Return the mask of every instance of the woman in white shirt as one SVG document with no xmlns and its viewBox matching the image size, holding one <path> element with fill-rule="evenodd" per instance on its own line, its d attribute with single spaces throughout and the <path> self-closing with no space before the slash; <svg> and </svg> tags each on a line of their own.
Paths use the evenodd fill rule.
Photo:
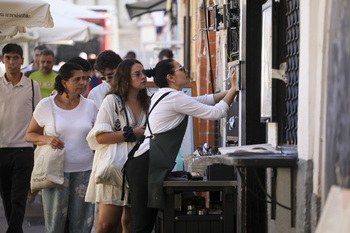
<svg viewBox="0 0 350 233">
<path fill-rule="evenodd" d="M 69 219 L 69 232 L 90 232 L 92 228 L 94 216 L 94 205 L 91 203 L 86 203 L 84 199 L 91 172 L 93 157 L 94 155 L 87 142 L 86 137 L 93 126 L 97 115 L 97 109 L 93 101 L 84 98 L 81 94 L 84 90 L 88 76 L 84 76 L 83 68 L 77 64 L 71 63 L 66 63 L 60 69 L 55 81 L 55 88 L 58 94 L 42 99 L 39 103 L 34 111 L 32 120 L 27 131 L 26 136 L 27 141 L 37 145 L 41 145 L 48 144 L 53 148 L 61 149 L 65 148 L 64 169 L 64 181 L 63 185 L 48 189 L 43 189 L 42 193 L 46 232 L 63 232 Z M 55 119 L 57 138 L 55 135 L 54 121 Z M 54 120 L 52 116 L 52 110 L 55 118 Z"/>
<path fill-rule="evenodd" d="M 122 223 L 123 233 L 128 233 L 131 229 L 131 213 L 130 206 L 128 201 L 129 191 L 128 187 L 125 187 L 125 198 L 122 200 L 122 168 L 127 159 L 128 154 L 135 144 L 136 140 L 141 137 L 144 133 L 146 119 L 149 103 L 149 99 L 146 88 L 147 83 L 147 79 L 143 72 L 143 67 L 141 63 L 134 59 L 126 59 L 120 63 L 111 82 L 111 91 L 104 99 L 98 113 L 95 125 L 88 135 L 87 139 L 91 148 L 96 151 L 93 166 L 92 174 L 89 183 L 86 199 L 89 202 L 98 203 L 98 212 L 96 233 L 107 232 L 116 232 L 118 225 Z M 101 167 L 101 160 L 107 157 L 108 153 L 112 153 L 118 157 L 113 161 L 118 164 L 119 168 L 112 185 L 111 181 L 96 184 L 96 173 L 96 169 Z"/>
<path fill-rule="evenodd" d="M 182 90 L 190 81 L 185 69 L 181 64 L 172 59 L 168 59 L 159 62 L 154 69 L 143 71 L 148 77 L 154 76 L 154 81 L 160 89 L 152 96 L 150 109 L 152 109 L 148 117 L 148 123 L 145 132 L 146 138 L 132 158 L 128 160 L 126 167 L 126 176 L 130 189 L 132 208 L 132 233 L 147 232 L 152 232 L 157 213 L 159 209 L 164 207 L 163 191 L 163 182 L 168 172 L 170 172 L 175 164 L 175 160 L 182 142 L 186 128 L 188 115 L 199 118 L 211 120 L 219 119 L 225 117 L 230 106 L 234 99 L 236 92 L 235 71 L 232 71 L 230 75 L 232 86 L 230 90 L 222 93 L 197 97 L 191 97 L 186 95 Z"/>
</svg>

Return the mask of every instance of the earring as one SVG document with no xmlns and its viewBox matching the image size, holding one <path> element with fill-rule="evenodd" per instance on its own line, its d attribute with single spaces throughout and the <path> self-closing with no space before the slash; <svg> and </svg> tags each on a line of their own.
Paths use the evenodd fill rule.
<svg viewBox="0 0 350 233">
<path fill-rule="evenodd" d="M 66 91 L 66 98 L 69 99 L 69 95 Z"/>
</svg>

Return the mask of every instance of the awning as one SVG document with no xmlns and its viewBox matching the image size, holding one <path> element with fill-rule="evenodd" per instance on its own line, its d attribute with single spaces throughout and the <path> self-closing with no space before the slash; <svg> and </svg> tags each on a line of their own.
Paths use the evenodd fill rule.
<svg viewBox="0 0 350 233">
<path fill-rule="evenodd" d="M 52 12 L 52 16 L 55 22 L 55 26 L 52 28 L 35 28 L 27 29 L 25 33 L 18 33 L 17 35 L 10 37 L 0 37 L 0 42 L 3 43 L 14 41 L 19 42 L 36 41 L 44 43 L 54 43 L 69 44 L 72 42 L 86 42 L 93 38 L 93 36 L 98 35 L 105 35 L 106 33 L 103 27 L 83 20 L 72 18 L 68 18 L 56 12 Z"/>
<path fill-rule="evenodd" d="M 58 0 L 42 0 L 50 4 L 51 8 L 51 12 L 55 11 L 59 13 L 64 16 L 71 18 L 88 19 L 104 19 L 105 17 L 97 12 L 94 11 L 80 6 L 66 1 Z"/>
<path fill-rule="evenodd" d="M 47 27 L 49 28 L 54 26 L 53 20 L 51 16 L 50 9 L 50 5 L 44 1 L 38 0 L 0 0 L 0 36 L 11 36 L 17 34 L 17 32 L 24 32 L 26 27 L 30 28 L 33 27 Z"/>
<path fill-rule="evenodd" d="M 34 27 L 53 27 L 53 21 L 50 12 L 50 8 L 49 4 L 43 1 L 39 0 L 0 0 L 0 25 L 5 26 L 11 26 Z"/>
<path fill-rule="evenodd" d="M 135 17 L 137 17 L 150 12 L 157 11 L 165 11 L 167 7 L 167 0 L 151 0 L 149 1 L 144 1 L 130 4 L 126 4 L 126 8 L 130 17 L 130 19 L 133 19 Z"/>
</svg>

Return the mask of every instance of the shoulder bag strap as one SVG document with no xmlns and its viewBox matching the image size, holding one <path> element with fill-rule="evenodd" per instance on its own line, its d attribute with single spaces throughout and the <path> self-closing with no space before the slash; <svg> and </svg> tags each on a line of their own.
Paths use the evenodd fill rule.
<svg viewBox="0 0 350 233">
<path fill-rule="evenodd" d="M 54 131 L 56 138 L 57 136 L 56 127 L 54 113 L 53 107 L 53 103 L 51 103 L 55 100 L 51 99 L 51 97 L 49 97 L 50 99 L 52 114 L 54 127 Z"/>
<path fill-rule="evenodd" d="M 33 113 L 35 108 L 34 105 L 34 89 L 33 80 L 31 79 L 32 93 L 32 111 Z"/>
<path fill-rule="evenodd" d="M 165 93 L 155 102 L 155 103 L 152 108 L 147 115 L 146 119 L 146 123 L 148 126 L 149 130 L 151 134 L 150 138 L 151 137 L 152 137 L 153 134 L 150 127 L 148 119 L 150 114 L 157 104 L 165 97 L 169 94 L 171 93 L 169 92 Z"/>
<path fill-rule="evenodd" d="M 127 111 L 126 106 L 125 104 L 125 109 L 123 110 L 125 114 L 126 122 L 126 126 L 129 127 L 129 121 Z M 118 96 L 115 94 L 114 94 L 115 96 L 114 101 L 115 99 L 115 104 L 114 102 L 115 107 L 115 111 L 120 109 L 117 108 L 118 101 L 117 100 Z M 117 113 L 121 116 L 123 114 L 120 112 Z"/>
</svg>

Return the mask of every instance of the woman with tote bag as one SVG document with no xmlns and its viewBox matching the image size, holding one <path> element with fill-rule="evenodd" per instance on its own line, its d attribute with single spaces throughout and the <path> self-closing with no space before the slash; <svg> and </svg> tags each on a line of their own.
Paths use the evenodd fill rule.
<svg viewBox="0 0 350 233">
<path fill-rule="evenodd" d="M 95 154 L 92 173 L 89 183 L 86 198 L 88 202 L 98 203 L 98 208 L 97 225 L 95 233 L 108 232 L 115 232 L 121 222 L 123 233 L 129 233 L 131 229 L 131 216 L 130 205 L 128 201 L 129 191 L 127 184 L 125 187 L 125 198 L 122 199 L 123 186 L 122 188 L 123 175 L 121 170 L 127 158 L 128 153 L 134 146 L 136 142 L 144 133 L 146 119 L 149 103 L 149 99 L 146 88 L 147 83 L 147 79 L 143 72 L 143 65 L 138 61 L 134 59 L 126 59 L 120 63 L 115 74 L 112 79 L 111 84 L 111 91 L 104 99 L 98 113 L 95 125 L 88 135 L 87 139 L 91 148 L 96 151 Z"/>
<path fill-rule="evenodd" d="M 37 145 L 49 144 L 53 149 L 64 149 L 65 153 L 64 160 L 64 183 L 55 187 L 42 190 L 42 194 L 46 233 L 60 232 L 64 232 L 67 219 L 69 220 L 69 232 L 90 232 L 92 228 L 94 217 L 94 205 L 91 203 L 86 203 L 84 199 L 91 172 L 93 159 L 94 155 L 87 142 L 86 137 L 93 126 L 97 115 L 97 109 L 93 101 L 85 98 L 81 95 L 85 88 L 86 82 L 90 77 L 84 75 L 83 68 L 79 65 L 67 62 L 61 67 L 55 81 L 54 87 L 58 94 L 42 99 L 39 103 L 34 111 L 32 120 L 27 131 L 26 138 L 27 141 Z M 54 123 L 55 123 L 57 136 L 55 136 Z"/>
</svg>

